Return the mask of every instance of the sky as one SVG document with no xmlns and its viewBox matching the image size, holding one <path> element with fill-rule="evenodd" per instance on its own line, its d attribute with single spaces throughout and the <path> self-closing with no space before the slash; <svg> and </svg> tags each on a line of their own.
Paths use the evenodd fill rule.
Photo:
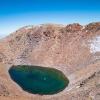
<svg viewBox="0 0 100 100">
<path fill-rule="evenodd" d="M 75 23 L 79 23 L 83 25 L 93 22 L 100 22 L 100 0 L 0 0 L 0 38 L 5 36 L 11 33 L 24 26 L 31 25 L 35 25 L 48 23 L 65 24 Z"/>
</svg>

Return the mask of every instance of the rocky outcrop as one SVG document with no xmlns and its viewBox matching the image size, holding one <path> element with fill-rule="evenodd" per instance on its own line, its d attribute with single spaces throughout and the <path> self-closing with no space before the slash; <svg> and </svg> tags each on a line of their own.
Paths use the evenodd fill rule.
<svg viewBox="0 0 100 100">
<path fill-rule="evenodd" d="M 97 23 L 91 23 L 85 26 L 87 27 L 85 29 L 89 31 L 95 32 L 100 30 L 100 22 L 95 22 Z"/>
<path fill-rule="evenodd" d="M 66 26 L 66 31 L 69 32 L 74 32 L 72 33 L 76 32 L 81 31 L 83 27 L 84 26 L 79 25 L 81 24 L 75 23 L 74 24 L 70 24 Z"/>
</svg>

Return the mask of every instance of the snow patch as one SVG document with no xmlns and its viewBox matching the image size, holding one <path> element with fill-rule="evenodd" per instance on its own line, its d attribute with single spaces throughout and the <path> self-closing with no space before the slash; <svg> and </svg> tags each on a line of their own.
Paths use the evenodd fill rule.
<svg viewBox="0 0 100 100">
<path fill-rule="evenodd" d="M 97 36 L 91 40 L 90 43 L 90 52 L 93 53 L 100 52 L 100 36 Z"/>
<path fill-rule="evenodd" d="M 86 30 L 86 34 L 88 31 L 89 30 Z"/>
<path fill-rule="evenodd" d="M 32 29 L 34 27 L 32 26 L 27 26 L 23 28 L 27 29 Z"/>
<path fill-rule="evenodd" d="M 81 30 L 85 29 L 85 26 L 83 26 Z"/>
</svg>

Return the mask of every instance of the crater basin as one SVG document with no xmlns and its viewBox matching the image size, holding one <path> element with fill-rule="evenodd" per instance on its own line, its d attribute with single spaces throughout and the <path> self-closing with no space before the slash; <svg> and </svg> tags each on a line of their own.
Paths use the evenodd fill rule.
<svg viewBox="0 0 100 100">
<path fill-rule="evenodd" d="M 22 89 L 28 92 L 33 94 L 48 95 L 55 94 L 62 91 L 63 90 L 68 86 L 69 82 L 68 78 L 59 70 L 52 68 L 43 67 L 39 66 L 21 65 L 16 65 L 18 66 L 13 66 L 9 69 L 9 73 L 12 80 L 16 82 Z"/>
</svg>

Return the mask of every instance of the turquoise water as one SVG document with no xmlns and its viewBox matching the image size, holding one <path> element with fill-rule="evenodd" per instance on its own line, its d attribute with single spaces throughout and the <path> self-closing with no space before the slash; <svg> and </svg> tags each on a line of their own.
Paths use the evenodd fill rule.
<svg viewBox="0 0 100 100">
<path fill-rule="evenodd" d="M 14 81 L 24 90 L 30 93 L 36 94 L 47 95 L 54 94 L 59 92 L 65 89 L 69 82 L 68 78 L 66 77 L 65 76 L 62 72 L 56 69 L 52 68 L 43 67 L 37 66 L 19 65 L 17 66 L 13 66 L 9 69 L 9 73 L 13 81 Z"/>
</svg>

